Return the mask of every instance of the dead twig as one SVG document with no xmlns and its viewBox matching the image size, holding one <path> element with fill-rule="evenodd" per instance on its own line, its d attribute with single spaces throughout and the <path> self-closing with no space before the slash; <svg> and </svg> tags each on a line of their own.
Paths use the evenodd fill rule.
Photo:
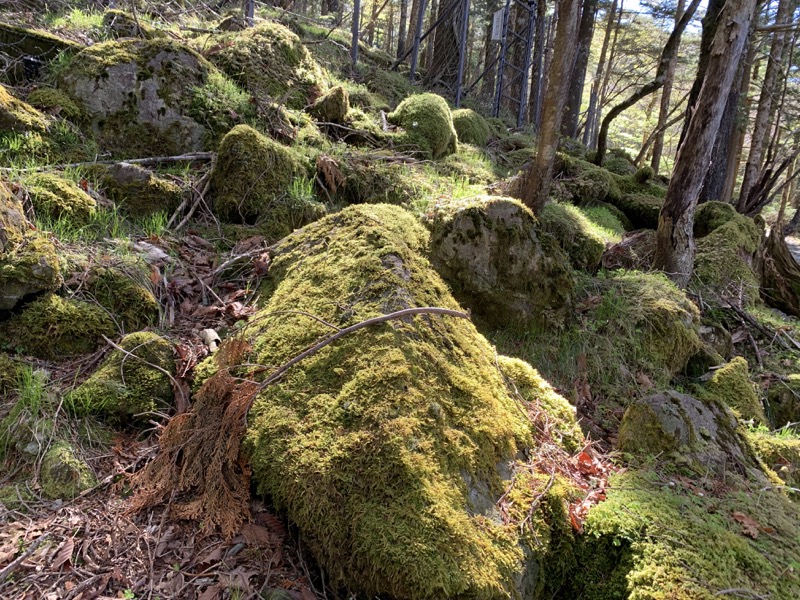
<svg viewBox="0 0 800 600">
<path fill-rule="evenodd" d="M 26 559 L 33 553 L 42 542 L 49 538 L 50 534 L 49 533 L 45 533 L 34 541 L 28 549 L 21 555 L 0 571 L 0 582 L 10 574 Z"/>
</svg>

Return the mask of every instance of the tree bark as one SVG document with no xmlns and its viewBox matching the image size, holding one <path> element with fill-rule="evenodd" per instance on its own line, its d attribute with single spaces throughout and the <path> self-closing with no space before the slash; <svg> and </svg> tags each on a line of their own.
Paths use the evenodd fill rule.
<svg viewBox="0 0 800 600">
<path fill-rule="evenodd" d="M 547 9 L 545 1 L 539 1 L 537 5 L 536 31 L 532 64 L 531 89 L 529 103 L 529 121 L 533 126 L 534 130 L 538 131 L 540 123 L 542 89 L 544 62 L 546 27 L 546 11 Z"/>
<path fill-rule="evenodd" d="M 400 17 L 397 40 L 398 38 L 397 55 L 398 60 L 404 53 L 406 46 L 406 42 L 408 18 L 408 11 L 409 7 L 408 0 L 400 0 Z"/>
<path fill-rule="evenodd" d="M 716 33 L 711 46 L 703 83 L 683 143 L 679 148 L 674 171 L 659 218 L 654 266 L 663 271 L 680 286 L 686 287 L 692 274 L 695 247 L 693 232 L 694 214 L 702 182 L 708 169 L 708 163 L 730 89 L 736 74 L 738 60 L 745 45 L 757 0 L 728 0 L 720 15 Z"/>
<path fill-rule="evenodd" d="M 578 43 L 576 57 L 570 80 L 570 85 L 568 93 L 561 131 L 562 135 L 572 138 L 576 138 L 581 107 L 592 38 L 594 31 L 595 18 L 597 10 L 598 0 L 584 0 L 581 14 L 581 18 L 578 33 Z"/>
<path fill-rule="evenodd" d="M 583 143 L 588 147 L 593 146 L 593 142 L 595 127 L 598 120 L 598 105 L 600 86 L 603 78 L 607 55 L 616 13 L 618 0 L 612 0 L 611 6 L 608 12 L 607 22 L 599 59 L 595 73 L 592 82 L 583 139 Z"/>
<path fill-rule="evenodd" d="M 751 134 L 751 143 L 740 192 L 737 208 L 740 212 L 745 212 L 750 193 L 759 178 L 771 109 L 774 96 L 777 89 L 778 78 L 781 68 L 787 34 L 785 31 L 777 31 L 772 41 L 770 52 L 761 89 L 757 111 Z M 787 24 L 795 5 L 795 0 L 779 0 L 775 24 L 780 25 Z"/>
<path fill-rule="evenodd" d="M 566 94 L 569 88 L 569 77 L 577 48 L 577 29 L 580 0 L 557 0 L 557 20 L 552 63 L 547 78 L 541 124 L 539 131 L 536 157 L 530 168 L 523 185 L 522 194 L 523 201 L 537 216 L 547 201 L 552 178 L 554 161 L 559 139 L 560 126 Z"/>
<path fill-rule="evenodd" d="M 670 60 L 666 73 L 660 101 L 659 115 L 656 129 L 657 133 L 653 141 L 651 164 L 654 174 L 659 173 L 664 141 L 665 129 L 663 126 L 667 121 L 670 110 L 671 95 L 677 63 L 678 53 Z M 678 0 L 674 20 L 676 28 L 682 17 L 685 6 L 685 0 Z"/>
<path fill-rule="evenodd" d="M 620 114 L 640 100 L 663 86 L 669 64 L 673 57 L 677 55 L 681 36 L 686 27 L 693 16 L 700 0 L 693 0 L 671 34 L 666 43 L 661 55 L 654 80 L 646 84 L 624 101 L 612 108 L 603 120 L 598 137 L 595 164 L 602 165 L 607 147 L 607 137 L 611 122 Z"/>
</svg>

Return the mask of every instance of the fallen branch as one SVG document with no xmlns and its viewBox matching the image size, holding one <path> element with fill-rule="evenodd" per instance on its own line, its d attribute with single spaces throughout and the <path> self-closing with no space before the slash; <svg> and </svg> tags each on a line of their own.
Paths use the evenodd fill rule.
<svg viewBox="0 0 800 600">
<path fill-rule="evenodd" d="M 36 172 L 40 171 L 64 169 L 95 165 L 130 164 L 149 166 L 161 164 L 177 162 L 210 161 L 216 156 L 216 152 L 196 152 L 179 155 L 116 160 L 97 160 L 63 164 L 42 165 L 34 167 L 20 169 L 16 168 L 0 168 L 0 172 L 22 171 L 27 172 Z"/>
<path fill-rule="evenodd" d="M 0 571 L 0 582 L 10 574 L 26 559 L 30 556 L 43 541 L 49 537 L 50 533 L 45 533 L 34 541 L 28 549 L 21 555 Z"/>
</svg>

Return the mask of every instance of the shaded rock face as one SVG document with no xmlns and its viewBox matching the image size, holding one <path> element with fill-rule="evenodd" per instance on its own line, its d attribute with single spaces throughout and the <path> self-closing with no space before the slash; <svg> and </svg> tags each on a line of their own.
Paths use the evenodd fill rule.
<svg viewBox="0 0 800 600">
<path fill-rule="evenodd" d="M 555 314 L 565 314 L 572 301 L 574 286 L 573 273 L 568 259 L 554 239 L 540 232 L 535 218 L 529 210 L 516 200 L 499 197 L 481 197 L 447 214 L 437 215 L 434 220 L 430 246 L 430 260 L 439 273 L 450 283 L 456 296 L 470 308 L 491 321 L 506 323 L 515 321 L 522 322 L 538 319 L 548 319 Z"/>
<path fill-rule="evenodd" d="M 104 147 L 126 151 L 130 154 L 145 153 L 152 155 L 179 153 L 202 149 L 206 129 L 190 115 L 192 91 L 205 85 L 213 67 L 195 52 L 174 42 L 159 40 L 130 40 L 107 42 L 90 47 L 78 54 L 62 74 L 59 87 L 63 89 L 80 104 Z"/>
<path fill-rule="evenodd" d="M 739 425 L 734 414 L 720 402 L 712 400 L 705 401 L 674 391 L 666 391 L 642 399 L 627 409 L 619 431 L 619 449 L 639 455 L 676 454 L 681 461 L 688 461 L 690 466 L 721 476 L 728 470 L 737 471 L 743 474 L 757 465 L 749 450 L 742 434 L 737 429 Z"/>
</svg>

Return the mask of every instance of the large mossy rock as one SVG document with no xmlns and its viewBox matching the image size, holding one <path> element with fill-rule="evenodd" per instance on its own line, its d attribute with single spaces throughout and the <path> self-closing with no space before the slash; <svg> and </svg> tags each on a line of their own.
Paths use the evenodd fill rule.
<svg viewBox="0 0 800 600">
<path fill-rule="evenodd" d="M 446 206 L 432 217 L 430 253 L 431 262 L 452 288 L 457 298 L 487 320 L 502 324 L 533 321 L 546 322 L 556 317 L 563 318 L 570 308 L 574 292 L 574 279 L 571 264 L 555 239 L 542 232 L 531 211 L 519 202 L 509 198 L 485 196 L 472 199 L 464 203 Z"/>
<path fill-rule="evenodd" d="M 245 30 L 216 36 L 210 50 L 204 53 L 209 60 L 261 102 L 266 103 L 273 101 L 301 110 L 318 98 L 325 90 L 326 86 L 322 69 L 312 57 L 297 35 L 282 25 L 272 22 L 266 22 Z"/>
<path fill-rule="evenodd" d="M 27 222 L 22 204 L 8 189 L 0 180 L 0 311 L 12 309 L 25 297 L 45 291 L 54 291 L 62 284 L 61 264 L 55 247 L 50 239 L 43 234 L 32 230 Z"/>
<path fill-rule="evenodd" d="M 230 131 L 221 142 L 216 163 L 211 178 L 211 189 L 214 212 L 224 220 L 237 223 L 259 224 L 267 237 L 274 241 L 323 215 L 325 211 L 323 205 L 310 199 L 293 196 L 290 192 L 290 185 L 307 174 L 300 156 L 293 150 L 261 134 L 249 126 L 239 125 Z"/>
<path fill-rule="evenodd" d="M 48 293 L 27 304 L 24 309 L 7 321 L 0 323 L 0 340 L 11 344 L 13 348 L 23 353 L 47 360 L 62 360 L 95 351 L 103 341 L 103 336 L 109 337 L 114 335 L 114 324 L 104 309 L 94 304 L 71 299 L 67 299 Z"/>
<path fill-rule="evenodd" d="M 747 360 L 742 357 L 738 356 L 733 358 L 730 362 L 714 371 L 709 381 L 705 383 L 701 395 L 710 395 L 736 411 L 741 418 L 754 421 L 759 424 L 767 425 L 767 421 L 761 401 L 758 396 L 755 386 L 751 380 Z"/>
<path fill-rule="evenodd" d="M 553 236 L 569 257 L 574 268 L 593 272 L 599 265 L 605 249 L 605 243 L 592 222 L 576 207 L 572 205 L 550 202 L 544 206 L 539 217 L 542 230 Z"/>
<path fill-rule="evenodd" d="M 101 43 L 87 48 L 76 55 L 59 72 L 59 87 L 79 104 L 101 147 L 121 156 L 159 156 L 201 150 L 234 123 L 230 110 L 242 115 L 248 110 L 246 96 L 196 52 L 174 41 L 161 39 L 155 40 L 126 39 Z"/>
<path fill-rule="evenodd" d="M 56 58 L 59 54 L 75 52 L 82 48 L 80 44 L 53 35 L 44 31 L 1 22 L 0 27 L 0 47 L 4 53 L 14 58 L 31 57 L 45 62 Z"/>
<path fill-rule="evenodd" d="M 267 494 L 298 528 L 331 581 L 371 598 L 378 594 L 398 599 L 471 598 L 477 599 L 540 598 L 545 588 L 558 587 L 558 574 L 549 575 L 548 564 L 561 564 L 556 550 L 568 534 L 562 483 L 547 488 L 549 475 L 528 471 L 519 461 L 534 445 L 523 399 L 513 399 L 497 366 L 494 351 L 469 320 L 447 315 L 419 314 L 364 327 L 320 349 L 259 394 L 250 413 L 246 442 L 259 492 Z M 404 209 L 387 205 L 360 205 L 347 208 L 290 235 L 277 246 L 264 292 L 265 305 L 243 332 L 253 348 L 245 363 L 282 364 L 335 330 L 407 308 L 428 307 L 461 310 L 423 254 L 429 235 Z M 538 401 L 541 387 L 526 380 L 531 373 L 524 369 L 522 384 L 532 403 Z M 566 437 L 574 435 L 574 420 L 554 418 Z M 503 517 L 496 503 L 508 488 L 513 499 Z M 570 416 L 562 401 L 558 411 Z M 543 492 L 541 503 L 531 504 Z"/>
<path fill-rule="evenodd" d="M 320 97 L 309 109 L 309 113 L 317 120 L 323 122 L 340 124 L 344 123 L 350 109 L 349 92 L 341 85 L 333 88 Z"/>
<path fill-rule="evenodd" d="M 122 162 L 111 165 L 99 165 L 92 167 L 91 172 L 98 177 L 100 186 L 107 197 L 111 200 L 128 215 L 138 217 L 149 215 L 158 212 L 166 212 L 170 214 L 175 210 L 182 200 L 183 194 L 181 187 L 172 181 L 156 175 L 151 171 L 134 164 Z"/>
<path fill-rule="evenodd" d="M 775 472 L 775 474 L 789 486 L 796 488 L 795 492 L 800 489 L 800 435 L 787 435 L 784 431 L 779 434 L 772 433 L 762 429 L 748 431 L 748 438 L 757 454 L 768 468 Z M 800 498 L 798 495 L 793 495 L 795 499 Z"/>
<path fill-rule="evenodd" d="M 470 144 L 481 147 L 485 147 L 488 143 L 491 133 L 490 127 L 486 120 L 483 116 L 471 109 L 459 109 L 452 112 L 453 123 L 458 137 L 458 141 L 463 143 Z"/>
<path fill-rule="evenodd" d="M 430 93 L 410 96 L 401 102 L 395 110 L 387 116 L 388 121 L 405 129 L 403 133 L 399 134 L 396 140 L 396 149 L 401 150 L 407 147 L 416 150 L 422 155 L 435 160 L 456 152 L 458 138 L 453 122 L 452 115 L 446 101 L 440 96 Z"/>
<path fill-rule="evenodd" d="M 695 212 L 693 227 L 695 238 L 701 238 L 706 236 L 728 222 L 737 218 L 737 213 L 733 205 L 717 201 L 710 201 L 698 205 Z"/>
<path fill-rule="evenodd" d="M 112 423 L 128 425 L 134 421 L 136 415 L 169 407 L 173 399 L 173 391 L 170 376 L 175 374 L 175 363 L 171 344 L 156 334 L 149 332 L 137 332 L 124 337 L 118 344 L 123 351 L 115 349 L 89 378 L 66 396 L 66 406 L 78 415 L 91 414 L 101 416 Z"/>
<path fill-rule="evenodd" d="M 0 84 L 0 132 L 26 133 L 31 131 L 36 132 L 42 132 L 46 130 L 47 126 L 47 121 L 44 115 L 28 104 L 12 96 L 4 86 Z"/>
<path fill-rule="evenodd" d="M 40 482 L 44 495 L 53 499 L 70 499 L 96 484 L 96 479 L 91 469 L 84 460 L 79 457 L 75 449 L 68 441 L 57 441 L 46 452 L 43 459 L 40 474 Z"/>
<path fill-rule="evenodd" d="M 630 406 L 626 412 L 619 430 L 618 445 L 621 450 L 640 457 L 666 454 L 700 473 L 708 472 L 723 477 L 726 470 L 747 474 L 748 470 L 758 466 L 748 446 L 744 433 L 740 429 L 737 418 L 723 403 L 710 398 L 702 400 L 674 391 L 666 391 L 646 397 Z"/>
<path fill-rule="evenodd" d="M 24 182 L 37 216 L 53 219 L 63 218 L 76 225 L 82 224 L 92 216 L 96 209 L 96 201 L 75 183 L 53 173 L 39 173 L 27 177 Z"/>
</svg>

